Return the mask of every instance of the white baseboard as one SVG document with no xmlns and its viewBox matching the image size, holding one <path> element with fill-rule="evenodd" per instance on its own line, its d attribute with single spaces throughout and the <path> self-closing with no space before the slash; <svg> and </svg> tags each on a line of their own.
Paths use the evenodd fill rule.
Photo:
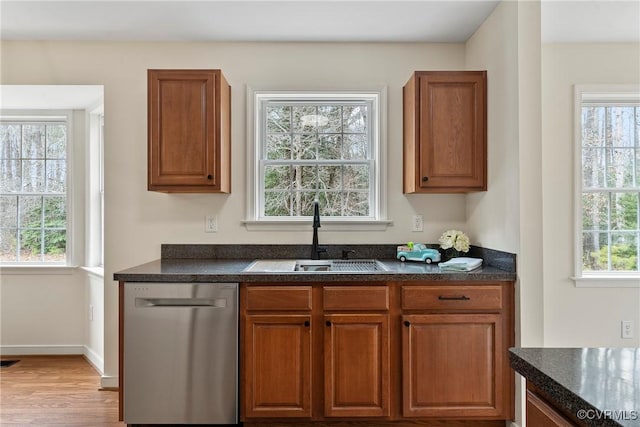
<svg viewBox="0 0 640 427">
<path fill-rule="evenodd" d="M 18 346 L 20 345 L 4 345 L 0 347 L 0 355 L 22 355 L 26 356 L 29 355 L 85 355 L 85 346 L 81 345 L 56 345 L 52 346 L 32 345 Z"/>
<path fill-rule="evenodd" d="M 110 376 L 106 376 L 102 375 L 100 384 L 101 388 L 118 388 L 119 386 L 119 379 L 118 377 Z"/>
<path fill-rule="evenodd" d="M 101 376 L 104 375 L 104 359 L 97 353 L 88 347 L 84 346 L 84 356 L 88 361 L 96 370 Z"/>
</svg>

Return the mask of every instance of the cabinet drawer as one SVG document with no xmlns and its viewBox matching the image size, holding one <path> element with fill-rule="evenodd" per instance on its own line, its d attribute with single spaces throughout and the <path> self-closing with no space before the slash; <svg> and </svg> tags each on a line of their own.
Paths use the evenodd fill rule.
<svg viewBox="0 0 640 427">
<path fill-rule="evenodd" d="M 501 286 L 481 286 L 403 286 L 402 291 L 402 309 L 480 309 L 487 310 L 491 309 L 498 310 L 503 306 Z"/>
<path fill-rule="evenodd" d="M 294 311 L 301 310 L 309 311 L 312 307 L 312 288 L 309 286 L 261 286 L 257 287 L 247 287 L 246 310 L 290 310 Z"/>
<path fill-rule="evenodd" d="M 324 287 L 323 294 L 324 310 L 389 310 L 389 292 L 387 286 L 336 286 L 334 287 Z"/>
</svg>

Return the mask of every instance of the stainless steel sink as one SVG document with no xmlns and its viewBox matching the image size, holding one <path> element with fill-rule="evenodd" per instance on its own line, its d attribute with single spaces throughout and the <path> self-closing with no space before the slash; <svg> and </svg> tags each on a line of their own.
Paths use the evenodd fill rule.
<svg viewBox="0 0 640 427">
<path fill-rule="evenodd" d="M 311 272 L 332 271 L 332 260 L 297 260 L 294 271 Z"/>
<path fill-rule="evenodd" d="M 373 259 L 355 259 L 351 260 L 257 260 L 244 269 L 245 272 L 307 272 L 311 273 L 328 272 L 352 273 L 363 272 L 373 272 L 388 271 L 388 268 L 377 260 Z"/>
</svg>

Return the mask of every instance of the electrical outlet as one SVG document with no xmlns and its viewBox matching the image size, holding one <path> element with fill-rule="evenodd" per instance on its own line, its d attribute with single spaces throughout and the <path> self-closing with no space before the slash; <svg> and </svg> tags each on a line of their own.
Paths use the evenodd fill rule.
<svg viewBox="0 0 640 427">
<path fill-rule="evenodd" d="M 205 217 L 205 232 L 210 233 L 217 232 L 218 228 L 217 220 L 217 216 L 215 215 L 208 215 L 206 216 Z"/>
<path fill-rule="evenodd" d="M 416 232 L 420 232 L 423 231 L 423 216 L 419 214 L 417 214 L 413 216 L 412 227 L 412 231 Z"/>
<path fill-rule="evenodd" d="M 627 320 L 623 320 L 622 322 L 621 320 L 621 335 L 623 339 L 632 339 L 633 337 L 633 325 L 632 321 Z"/>
<path fill-rule="evenodd" d="M 93 305 L 89 305 L 89 321 L 93 321 L 94 317 L 94 309 Z"/>
</svg>

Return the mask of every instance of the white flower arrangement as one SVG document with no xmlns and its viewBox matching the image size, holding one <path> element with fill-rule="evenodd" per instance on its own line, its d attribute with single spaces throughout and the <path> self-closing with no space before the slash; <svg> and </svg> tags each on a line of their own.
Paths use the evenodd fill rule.
<svg viewBox="0 0 640 427">
<path fill-rule="evenodd" d="M 467 235 L 461 231 L 457 230 L 448 230 L 443 233 L 439 239 L 440 247 L 446 251 L 452 249 L 453 256 L 457 256 L 458 252 L 468 252 L 470 247 L 470 243 L 469 239 Z"/>
</svg>

